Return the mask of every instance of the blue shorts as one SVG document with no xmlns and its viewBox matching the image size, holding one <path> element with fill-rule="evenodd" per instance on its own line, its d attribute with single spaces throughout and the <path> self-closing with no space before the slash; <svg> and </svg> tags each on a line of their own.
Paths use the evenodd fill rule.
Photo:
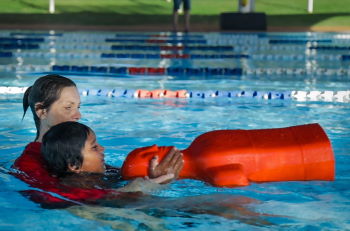
<svg viewBox="0 0 350 231">
<path fill-rule="evenodd" d="M 183 9 L 186 11 L 190 10 L 191 7 L 190 0 L 173 0 L 174 2 L 174 11 L 178 11 L 182 2 L 184 4 L 183 6 Z"/>
</svg>

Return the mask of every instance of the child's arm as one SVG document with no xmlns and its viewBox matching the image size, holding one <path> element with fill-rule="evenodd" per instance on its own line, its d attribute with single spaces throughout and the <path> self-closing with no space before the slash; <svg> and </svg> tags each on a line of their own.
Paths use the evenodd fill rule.
<svg viewBox="0 0 350 231">
<path fill-rule="evenodd" d="M 170 174 L 163 175 L 156 178 L 150 179 L 147 177 L 141 178 L 137 178 L 125 186 L 121 188 L 117 189 L 117 191 L 124 192 L 140 192 L 149 193 L 160 188 L 161 187 L 159 184 L 170 182 L 174 178 L 174 174 L 170 172 Z"/>
</svg>

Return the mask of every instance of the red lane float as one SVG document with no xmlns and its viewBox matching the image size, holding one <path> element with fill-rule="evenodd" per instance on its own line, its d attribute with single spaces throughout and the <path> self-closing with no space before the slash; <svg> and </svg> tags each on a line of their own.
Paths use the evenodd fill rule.
<svg viewBox="0 0 350 231">
<path fill-rule="evenodd" d="M 189 93 L 185 90 L 172 91 L 163 89 L 158 89 L 149 91 L 147 90 L 139 89 L 135 91 L 135 96 L 139 98 L 187 98 L 187 93 Z"/>
<path fill-rule="evenodd" d="M 215 186 L 225 187 L 244 186 L 249 185 L 249 182 L 299 181 L 316 180 L 324 180 L 329 181 L 334 180 L 335 170 L 335 162 L 331 144 L 325 132 L 319 124 L 309 124 L 284 128 L 265 129 L 253 130 L 221 130 L 205 133 L 196 138 L 188 148 L 182 151 L 184 159 L 184 166 L 179 176 L 181 178 L 188 178 L 201 180 L 209 183 Z M 122 167 L 122 175 L 124 179 L 129 179 L 146 176 L 149 163 L 153 156 L 158 155 L 161 160 L 172 147 L 160 147 L 153 145 L 153 146 L 140 148 L 133 150 L 127 157 Z"/>
<path fill-rule="evenodd" d="M 164 75 L 166 70 L 164 69 L 166 68 L 158 68 L 148 67 L 147 70 L 148 73 L 153 74 Z"/>
<path fill-rule="evenodd" d="M 165 43 L 168 41 L 166 40 L 162 39 L 164 40 L 153 39 L 149 39 L 145 41 L 148 43 Z"/>
<path fill-rule="evenodd" d="M 190 55 L 188 54 L 161 54 L 160 57 L 166 59 L 186 59 L 190 58 Z"/>
</svg>

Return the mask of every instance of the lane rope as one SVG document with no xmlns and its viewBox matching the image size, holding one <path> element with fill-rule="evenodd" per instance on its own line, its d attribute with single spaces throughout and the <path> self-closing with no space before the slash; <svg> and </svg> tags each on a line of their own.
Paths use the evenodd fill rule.
<svg viewBox="0 0 350 231">
<path fill-rule="evenodd" d="M 260 91 L 234 90 L 230 91 L 212 90 L 207 90 L 203 91 L 197 90 L 176 90 L 158 89 L 154 90 L 134 89 L 79 89 L 79 93 L 83 96 L 98 96 L 114 98 L 140 98 L 144 99 L 149 98 L 149 99 L 170 98 L 200 98 L 204 99 L 211 98 L 250 98 L 268 100 L 283 100 L 306 101 L 336 102 L 341 102 L 350 103 L 350 90 L 338 91 L 320 91 L 316 90 L 310 91 Z M 20 87 L 0 86 L 0 95 L 6 95 L 23 94 L 28 87 Z"/>
</svg>

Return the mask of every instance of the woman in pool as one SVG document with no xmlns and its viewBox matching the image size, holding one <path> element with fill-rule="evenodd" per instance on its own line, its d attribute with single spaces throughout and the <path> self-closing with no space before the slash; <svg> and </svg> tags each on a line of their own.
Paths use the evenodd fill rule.
<svg viewBox="0 0 350 231">
<path fill-rule="evenodd" d="M 21 172 L 18 175 L 20 178 L 34 187 L 40 187 L 47 181 L 51 179 L 48 175 L 44 160 L 40 152 L 42 139 L 46 132 L 53 126 L 60 123 L 68 121 L 77 121 L 81 118 L 80 107 L 80 97 L 75 83 L 70 79 L 57 75 L 47 75 L 36 80 L 33 86 L 29 87 L 24 94 L 23 101 L 24 116 L 29 106 L 31 108 L 37 131 L 35 141 L 28 144 L 20 157 L 15 162 L 13 167 Z M 182 167 L 182 155 L 178 150 L 172 149 L 162 161 L 158 165 L 157 158 L 153 158 L 150 165 L 155 167 L 149 169 L 149 178 L 155 178 L 166 174 L 173 173 L 176 178 Z M 120 177 L 119 169 L 110 166 L 106 166 L 106 174 L 114 175 L 114 177 Z"/>
</svg>

